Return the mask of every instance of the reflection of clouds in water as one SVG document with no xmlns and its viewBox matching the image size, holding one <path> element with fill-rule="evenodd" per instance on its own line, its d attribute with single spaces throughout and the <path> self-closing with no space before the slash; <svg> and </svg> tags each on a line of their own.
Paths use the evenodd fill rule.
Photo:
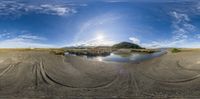
<svg viewBox="0 0 200 99">
<path fill-rule="evenodd" d="M 67 54 L 67 53 L 64 55 L 68 56 L 72 56 L 81 57 L 87 59 L 93 59 L 93 60 L 101 62 L 106 61 L 121 62 L 136 62 L 149 59 L 160 56 L 166 53 L 166 51 L 162 51 L 160 52 L 153 53 L 151 54 L 143 53 L 139 53 L 119 54 L 112 53 L 108 56 L 104 56 L 90 57 L 85 55 L 81 56 L 76 55 L 72 54 Z M 198 61 L 198 64 L 200 64 L 200 61 Z"/>
<path fill-rule="evenodd" d="M 133 55 L 132 53 L 129 59 L 132 61 L 136 61 L 134 60 L 138 59 L 142 57 L 142 54 L 134 53 Z"/>
</svg>

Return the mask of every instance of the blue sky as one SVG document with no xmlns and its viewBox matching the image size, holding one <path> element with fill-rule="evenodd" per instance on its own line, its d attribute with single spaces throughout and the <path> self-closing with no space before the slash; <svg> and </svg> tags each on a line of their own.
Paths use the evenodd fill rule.
<svg viewBox="0 0 200 99">
<path fill-rule="evenodd" d="M 154 0 L 28 0 L 0 0 L 0 48 L 39 47 L 53 47 L 76 46 L 84 45 L 87 46 L 112 45 L 122 41 L 127 41 L 139 44 L 144 47 L 148 47 L 152 48 L 159 47 L 185 47 L 190 48 L 200 47 L 200 2 L 197 0 L 170 0 L 166 1 Z"/>
</svg>

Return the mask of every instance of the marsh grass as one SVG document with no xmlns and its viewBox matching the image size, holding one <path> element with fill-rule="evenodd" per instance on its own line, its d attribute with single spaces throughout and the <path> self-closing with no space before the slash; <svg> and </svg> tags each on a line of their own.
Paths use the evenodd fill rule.
<svg viewBox="0 0 200 99">
<path fill-rule="evenodd" d="M 131 52 L 135 52 L 146 53 L 154 53 L 158 51 L 159 50 L 151 49 L 132 49 Z"/>
<path fill-rule="evenodd" d="M 65 50 L 61 49 L 53 49 L 48 52 L 55 55 L 65 55 Z"/>
<path fill-rule="evenodd" d="M 176 48 L 174 48 L 170 51 L 173 53 L 177 53 L 182 51 L 181 50 Z"/>
<path fill-rule="evenodd" d="M 106 49 L 98 48 L 92 48 L 88 49 L 69 49 L 65 51 L 71 54 L 80 55 L 95 56 L 104 56 L 111 55 L 109 54 L 113 51 L 111 49 L 107 49 L 106 47 Z"/>
</svg>

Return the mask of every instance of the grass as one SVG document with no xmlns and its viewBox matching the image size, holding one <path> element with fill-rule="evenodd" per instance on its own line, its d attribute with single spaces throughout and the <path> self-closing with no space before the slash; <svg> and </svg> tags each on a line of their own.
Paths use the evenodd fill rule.
<svg viewBox="0 0 200 99">
<path fill-rule="evenodd" d="M 65 55 L 65 51 L 61 49 L 55 49 L 57 50 L 53 49 L 55 50 L 50 50 L 50 53 L 56 55 Z"/>
<path fill-rule="evenodd" d="M 173 53 L 177 53 L 182 51 L 176 48 L 174 48 L 170 51 Z"/>
<path fill-rule="evenodd" d="M 95 56 L 106 56 L 111 54 L 109 53 L 113 52 L 111 50 L 106 48 L 107 49 L 95 48 L 90 48 L 86 49 L 69 49 L 65 51 L 71 54 L 80 55 Z"/>
<path fill-rule="evenodd" d="M 148 53 L 153 53 L 158 51 L 154 49 L 132 49 L 131 52 L 135 52 Z"/>
</svg>

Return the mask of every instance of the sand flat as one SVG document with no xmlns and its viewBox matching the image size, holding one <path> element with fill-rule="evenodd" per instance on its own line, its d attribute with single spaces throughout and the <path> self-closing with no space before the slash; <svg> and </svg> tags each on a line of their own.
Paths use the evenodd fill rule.
<svg viewBox="0 0 200 99">
<path fill-rule="evenodd" d="M 51 54 L 48 50 L 30 50 L 26 51 L 12 50 L 8 50 L 0 51 L 0 58 L 3 62 L 0 62 L 0 98 L 9 98 L 14 99 L 19 98 L 64 98 L 62 99 L 71 98 L 80 98 L 84 97 L 103 98 L 134 98 L 138 97 L 143 98 L 152 97 L 156 98 L 161 97 L 166 98 L 166 97 L 189 98 L 200 97 L 200 66 L 197 65 L 200 57 L 200 50 L 196 50 L 184 51 L 179 53 L 171 54 L 173 53 L 168 53 L 162 56 L 153 59 L 138 63 L 126 63 L 104 62 L 87 60 L 83 58 L 71 57 L 66 57 L 64 56 Z"/>
</svg>

